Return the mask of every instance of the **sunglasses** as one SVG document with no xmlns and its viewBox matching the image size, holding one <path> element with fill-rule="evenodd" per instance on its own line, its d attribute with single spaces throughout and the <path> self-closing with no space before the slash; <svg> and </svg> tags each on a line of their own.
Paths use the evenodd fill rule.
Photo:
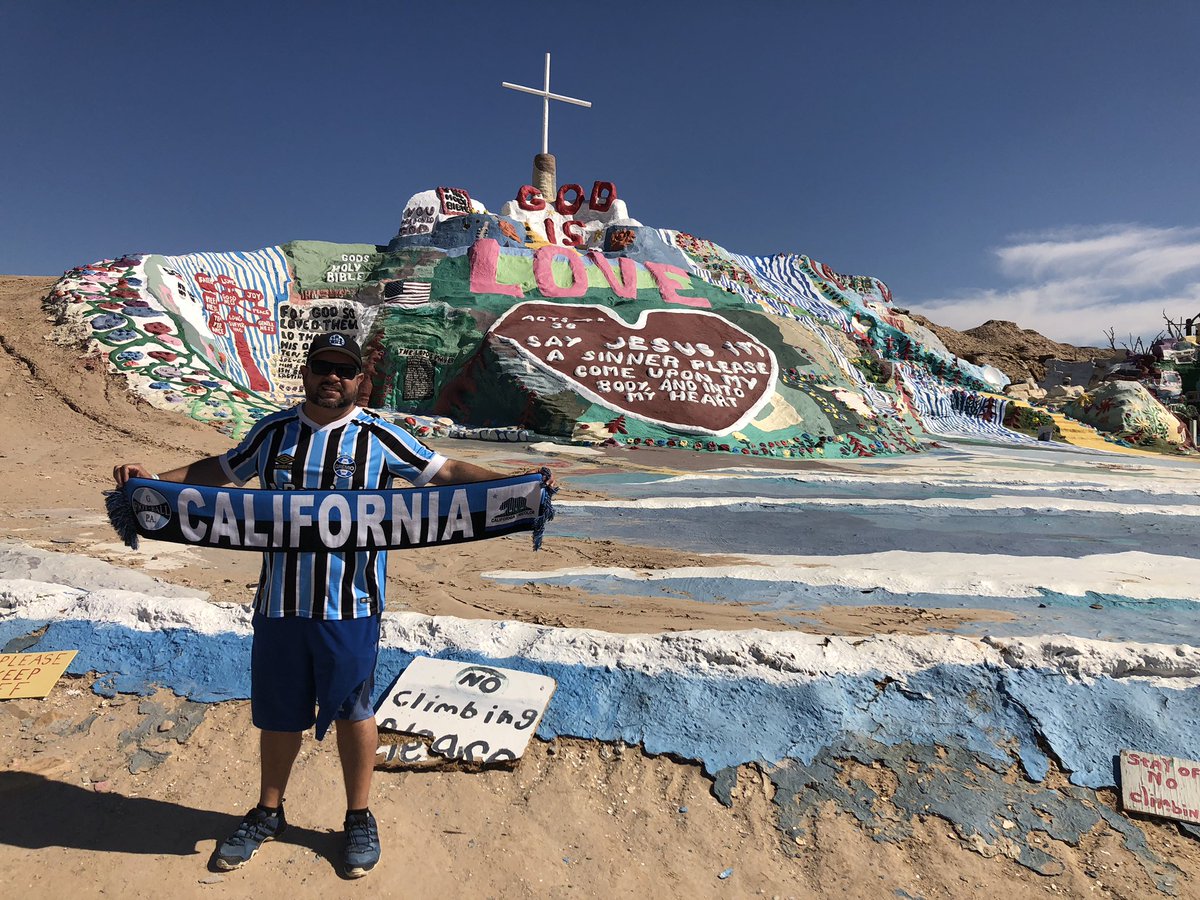
<svg viewBox="0 0 1200 900">
<path fill-rule="evenodd" d="M 318 359 L 308 363 L 309 372 L 318 377 L 325 377 L 334 372 L 340 379 L 349 380 L 357 377 L 360 373 L 359 367 L 352 364 L 344 364 Z"/>
</svg>

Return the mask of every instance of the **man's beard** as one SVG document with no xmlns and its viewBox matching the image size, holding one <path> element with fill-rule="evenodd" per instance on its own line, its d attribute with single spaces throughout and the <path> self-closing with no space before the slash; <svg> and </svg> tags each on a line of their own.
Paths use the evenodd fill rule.
<svg viewBox="0 0 1200 900">
<path fill-rule="evenodd" d="M 344 409 L 353 405 L 357 395 L 344 390 L 340 391 L 340 396 L 324 397 L 320 394 L 322 389 L 319 385 L 315 390 L 306 390 L 306 397 L 308 401 L 321 408 L 334 409 Z"/>
</svg>

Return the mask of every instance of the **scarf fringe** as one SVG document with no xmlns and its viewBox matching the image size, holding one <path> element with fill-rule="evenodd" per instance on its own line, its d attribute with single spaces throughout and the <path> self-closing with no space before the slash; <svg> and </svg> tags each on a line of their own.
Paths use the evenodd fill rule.
<svg viewBox="0 0 1200 900">
<path fill-rule="evenodd" d="M 552 488 L 543 483 L 540 506 L 538 514 L 534 521 L 532 536 L 533 548 L 535 552 L 541 549 L 546 524 L 554 519 L 555 513 L 552 503 L 552 496 L 558 492 L 558 488 Z M 539 470 L 544 479 L 549 479 L 552 473 L 547 467 L 543 467 Z"/>
<path fill-rule="evenodd" d="M 136 527 L 136 521 L 134 511 L 129 497 L 125 491 L 119 489 L 104 492 L 106 510 L 110 524 L 125 545 L 134 550 L 139 549 L 139 537 Z"/>
</svg>

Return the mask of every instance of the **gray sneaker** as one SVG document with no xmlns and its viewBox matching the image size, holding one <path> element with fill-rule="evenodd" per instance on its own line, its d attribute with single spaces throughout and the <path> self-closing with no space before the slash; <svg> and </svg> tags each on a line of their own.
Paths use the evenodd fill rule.
<svg viewBox="0 0 1200 900">
<path fill-rule="evenodd" d="M 348 878 L 359 878 L 371 871 L 380 860 L 381 848 L 376 820 L 370 812 L 347 815 L 345 822 L 345 842 L 342 853 L 343 873 Z"/>
<path fill-rule="evenodd" d="M 277 813 L 270 814 L 256 806 L 245 815 L 235 832 L 218 846 L 214 865 L 223 872 L 239 868 L 250 860 L 264 843 L 271 841 L 280 836 L 287 828 L 282 805 Z"/>
</svg>

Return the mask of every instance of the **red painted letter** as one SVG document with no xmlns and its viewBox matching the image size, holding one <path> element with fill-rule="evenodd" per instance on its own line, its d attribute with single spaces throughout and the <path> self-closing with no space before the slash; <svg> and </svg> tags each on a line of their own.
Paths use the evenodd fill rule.
<svg viewBox="0 0 1200 900">
<path fill-rule="evenodd" d="M 592 212 L 608 212 L 617 197 L 615 186 L 612 182 L 595 181 L 593 186 L 588 205 Z"/>
<path fill-rule="evenodd" d="M 563 185 L 559 188 L 555 205 L 556 210 L 562 215 L 568 217 L 578 212 L 582 205 L 584 196 L 582 186 L 572 183 Z M 575 192 L 574 200 L 568 203 L 565 196 L 569 192 Z"/>
<path fill-rule="evenodd" d="M 563 223 L 563 244 L 574 247 L 581 246 L 585 243 L 585 239 L 583 231 L 583 223 L 577 220 L 572 219 Z"/>
<path fill-rule="evenodd" d="M 530 185 L 524 185 L 518 191 L 516 199 L 520 208 L 529 211 L 539 211 L 545 208 L 546 204 L 544 197 L 539 189 Z"/>
</svg>

